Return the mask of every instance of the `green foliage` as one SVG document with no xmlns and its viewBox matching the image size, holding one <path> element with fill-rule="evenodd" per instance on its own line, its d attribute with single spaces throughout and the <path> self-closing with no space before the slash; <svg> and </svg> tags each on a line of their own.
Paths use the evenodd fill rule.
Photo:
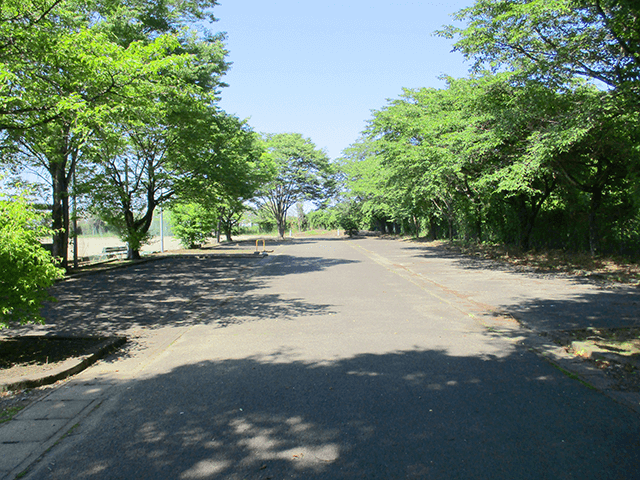
<svg viewBox="0 0 640 480">
<path fill-rule="evenodd" d="M 277 232 L 277 225 L 272 213 L 266 208 L 262 207 L 257 209 L 253 218 L 253 222 L 258 224 L 258 232 L 261 233 L 269 234 Z"/>
<path fill-rule="evenodd" d="M 9 199 L 0 199 L 0 293 L 0 329 L 13 325 L 44 321 L 39 312 L 43 301 L 49 299 L 47 288 L 53 284 L 55 280 L 62 277 L 65 272 L 56 266 L 50 254 L 41 246 L 40 238 L 51 234 L 50 230 L 42 225 L 42 216 L 29 205 L 23 196 L 15 196 Z"/>
<path fill-rule="evenodd" d="M 560 91 L 538 82 L 523 82 L 517 74 L 486 75 L 467 79 L 447 79 L 447 88 L 407 90 L 397 99 L 375 112 L 365 136 L 347 151 L 342 161 L 346 190 L 344 208 L 360 225 L 388 219 L 417 234 L 424 225 L 432 238 L 445 236 L 470 240 L 512 243 L 526 249 L 533 245 L 590 249 L 593 255 L 601 250 L 628 250 L 640 240 L 640 235 L 632 233 L 638 214 L 637 173 L 640 169 L 640 120 L 636 110 L 630 110 L 627 100 L 611 91 L 602 91 L 586 84 L 578 84 L 570 90 Z"/>
<path fill-rule="evenodd" d="M 218 218 L 218 213 L 207 209 L 198 204 L 192 203 L 190 204 L 178 204 L 172 205 L 171 210 L 174 234 L 179 238 L 182 245 L 186 248 L 201 248 L 212 235 L 215 229 Z"/>
<path fill-rule="evenodd" d="M 174 178 L 176 195 L 183 199 L 199 203 L 209 208 L 217 208 L 224 204 L 230 212 L 242 210 L 241 205 L 255 196 L 259 188 L 274 176 L 274 167 L 269 156 L 265 155 L 263 144 L 259 137 L 246 123 L 233 116 L 217 110 L 199 113 L 189 110 L 186 114 L 190 120 L 189 124 L 180 129 L 180 148 L 176 153 L 182 174 Z"/>
<path fill-rule="evenodd" d="M 347 235 L 352 236 L 356 235 L 360 229 L 359 221 L 361 216 L 357 205 L 353 203 L 349 203 L 347 204 L 342 204 L 338 210 L 336 215 L 339 226 Z"/>
<path fill-rule="evenodd" d="M 89 2 L 82 0 L 23 1 L 10 0 L 0 3 L 0 112 L 0 127 L 8 130 L 2 150 L 5 161 L 8 153 L 15 164 L 45 169 L 50 177 L 53 201 L 54 253 L 66 262 L 69 225 L 69 195 L 72 175 L 81 171 L 89 149 L 104 140 L 104 131 L 113 124 L 130 127 L 142 135 L 140 124 L 155 124 L 148 112 L 177 97 L 197 99 L 208 105 L 213 102 L 227 67 L 222 35 L 198 34 L 193 22 L 211 17 L 209 9 L 216 4 L 211 0 L 177 1 L 173 0 L 117 2 Z M 134 245 L 144 232 L 130 232 Z M 115 137 L 117 127 L 110 132 Z"/>
<path fill-rule="evenodd" d="M 329 208 L 325 207 L 308 213 L 306 216 L 308 222 L 309 228 L 313 230 L 322 229 L 329 230 L 339 228 L 339 223 L 336 208 Z"/>
<path fill-rule="evenodd" d="M 617 90 L 627 90 L 630 96 L 638 94 L 638 83 L 640 79 L 640 5 L 634 0 L 529 0 L 515 2 L 510 0 L 476 0 L 474 5 L 458 12 L 453 18 L 468 23 L 465 28 L 447 27 L 441 34 L 450 37 L 459 37 L 455 47 L 467 57 L 476 61 L 476 68 L 510 68 L 526 77 L 548 82 L 552 86 L 572 84 L 577 76 L 598 80 Z"/>
</svg>

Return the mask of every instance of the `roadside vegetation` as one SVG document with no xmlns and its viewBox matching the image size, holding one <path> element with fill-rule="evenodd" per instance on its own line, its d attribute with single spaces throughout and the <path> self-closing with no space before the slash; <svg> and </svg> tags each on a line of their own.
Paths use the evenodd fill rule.
<svg viewBox="0 0 640 480">
<path fill-rule="evenodd" d="M 444 28 L 439 34 L 456 40 L 455 46 L 474 66 L 469 78 L 446 78 L 446 88 L 405 89 L 399 97 L 374 110 L 367 128 L 340 160 L 345 189 L 338 204 L 313 218 L 324 226 L 341 225 L 346 231 L 368 230 L 480 244 L 499 244 L 526 252 L 533 249 L 587 254 L 595 258 L 604 254 L 637 259 L 640 248 L 640 122 L 638 104 L 640 96 L 640 7 L 632 1 L 583 0 L 541 1 L 480 0 L 453 16 L 466 26 Z"/>
</svg>

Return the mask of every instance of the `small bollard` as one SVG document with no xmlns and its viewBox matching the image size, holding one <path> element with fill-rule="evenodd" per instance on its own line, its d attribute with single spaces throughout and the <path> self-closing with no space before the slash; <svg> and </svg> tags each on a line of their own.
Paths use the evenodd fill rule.
<svg viewBox="0 0 640 480">
<path fill-rule="evenodd" d="M 265 253 L 266 251 L 266 243 L 264 239 L 257 239 L 256 242 L 256 249 L 255 253 L 257 254 L 261 253 L 259 251 L 259 242 L 262 241 L 262 253 Z"/>
</svg>

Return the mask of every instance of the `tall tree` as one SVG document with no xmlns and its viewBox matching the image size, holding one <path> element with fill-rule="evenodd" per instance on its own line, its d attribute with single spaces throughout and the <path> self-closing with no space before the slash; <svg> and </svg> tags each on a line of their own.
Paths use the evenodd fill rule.
<svg viewBox="0 0 640 480">
<path fill-rule="evenodd" d="M 184 71 L 190 71 L 190 80 L 212 89 L 220 85 L 219 77 L 226 68 L 221 37 L 209 36 L 197 40 L 194 34 L 185 29 L 191 21 L 206 17 L 205 11 L 216 3 L 210 0 L 195 0 L 191 2 L 137 0 L 124 5 L 119 2 L 92 3 L 81 0 L 51 0 L 16 2 L 11 1 L 2 3 L 0 22 L 0 128 L 6 129 L 3 138 L 9 145 L 28 145 L 28 150 L 13 158 L 30 159 L 30 151 L 38 151 L 44 155 L 52 189 L 53 223 L 57 233 L 54 239 L 54 254 L 66 264 L 67 248 L 69 186 L 82 146 L 95 124 L 105 119 L 142 95 L 138 88 L 158 83 L 171 75 L 174 87 L 184 82 Z M 31 129 L 56 124 L 47 132 L 56 138 L 48 138 L 32 134 Z M 40 139 L 50 146 L 37 145 Z"/>
<path fill-rule="evenodd" d="M 571 84 L 576 76 L 599 80 L 611 88 L 624 92 L 636 105 L 640 86 L 640 4 L 634 0 L 558 0 L 551 2 L 544 0 L 477 0 L 474 5 L 458 12 L 453 18 L 467 23 L 466 27 L 460 28 L 449 26 L 439 33 L 452 38 L 459 37 L 454 48 L 476 62 L 476 68 L 510 68 L 529 77 L 551 82 L 555 85 Z"/>
<path fill-rule="evenodd" d="M 334 171 L 328 157 L 325 152 L 317 148 L 311 140 L 297 133 L 269 134 L 265 139 L 266 149 L 274 164 L 276 173 L 273 179 L 263 187 L 260 197 L 264 205 L 270 212 L 277 224 L 279 237 L 284 239 L 288 210 L 299 201 L 306 200 L 321 202 L 327 199 L 334 193 L 335 187 Z"/>
<path fill-rule="evenodd" d="M 604 220 L 601 216 L 603 208 L 612 202 L 616 203 L 621 199 L 633 195 L 633 184 L 640 167 L 640 116 L 638 112 L 627 110 L 612 93 L 586 87 L 563 95 L 557 103 L 563 106 L 538 133 L 530 138 L 525 159 L 540 164 L 542 168 L 550 169 L 568 188 L 577 190 L 588 197 L 588 243 L 592 256 L 601 251 L 601 232 Z M 613 226 L 613 218 L 609 218 L 606 225 Z"/>
<path fill-rule="evenodd" d="M 208 212 L 215 213 L 217 219 L 218 231 L 222 230 L 229 241 L 233 230 L 243 212 L 248 209 L 248 202 L 256 196 L 260 187 L 271 179 L 275 171 L 269 155 L 265 155 L 263 141 L 246 123 L 231 115 L 220 112 L 213 117 L 201 119 L 182 132 L 184 139 L 181 145 L 182 168 L 187 173 L 176 180 L 176 203 L 196 204 Z M 193 119 L 193 111 L 189 114 Z"/>
<path fill-rule="evenodd" d="M 346 190 L 345 195 L 350 201 L 348 205 L 341 207 L 341 218 L 344 223 L 349 221 L 354 230 L 365 229 L 383 229 L 388 221 L 398 213 L 394 207 L 398 204 L 392 200 L 394 194 L 393 187 L 389 186 L 391 170 L 383 165 L 382 158 L 375 149 L 376 145 L 369 137 L 363 136 L 352 145 L 343 151 L 343 155 L 339 160 L 339 167 L 341 171 L 343 184 Z"/>
<path fill-rule="evenodd" d="M 447 27 L 441 34 L 458 38 L 454 48 L 475 61 L 475 68 L 508 69 L 514 71 L 521 84 L 529 85 L 532 80 L 547 87 L 547 95 L 555 105 L 565 104 L 563 108 L 548 116 L 546 125 L 540 127 L 537 137 L 531 137 L 526 158 L 568 184 L 569 189 L 575 189 L 589 196 L 589 243 L 592 254 L 598 250 L 598 217 L 606 191 L 619 195 L 624 190 L 636 163 L 637 139 L 636 112 L 640 111 L 640 4 L 632 0 L 526 0 L 515 2 L 507 0 L 477 0 L 474 5 L 457 13 L 455 18 L 468 24 L 462 28 Z M 581 87 L 578 78 L 590 80 L 603 89 L 599 92 Z M 619 146 L 613 149 L 612 142 Z"/>
<path fill-rule="evenodd" d="M 134 118 L 118 121 L 114 119 L 113 123 L 102 128 L 100 139 L 91 153 L 96 170 L 85 183 L 84 188 L 85 192 L 89 192 L 90 209 L 106 222 L 116 228 L 123 241 L 128 244 L 128 259 L 139 259 L 141 246 L 148 238 L 148 233 L 156 206 L 174 195 L 173 178 L 178 175 L 177 168 L 170 155 L 176 149 L 177 137 L 174 127 L 167 119 L 167 112 L 162 108 L 152 107 L 152 111 L 142 108 L 138 109 Z M 165 107 L 161 102 L 157 107 Z"/>
</svg>

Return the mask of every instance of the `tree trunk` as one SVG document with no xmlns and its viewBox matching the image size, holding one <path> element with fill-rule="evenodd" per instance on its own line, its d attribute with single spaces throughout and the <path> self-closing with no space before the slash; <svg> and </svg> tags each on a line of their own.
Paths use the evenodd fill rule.
<svg viewBox="0 0 640 480">
<path fill-rule="evenodd" d="M 591 196 L 589 216 L 589 243 L 591 256 L 594 256 L 598 254 L 600 249 L 599 240 L 599 234 L 597 214 L 602 202 L 602 188 L 595 188 Z"/>
<path fill-rule="evenodd" d="M 227 242 L 232 242 L 233 219 L 233 215 L 231 214 L 226 218 L 225 218 L 222 224 Z"/>
<path fill-rule="evenodd" d="M 281 240 L 285 238 L 285 230 L 286 226 L 284 221 L 281 219 L 277 219 L 277 221 L 278 235 Z"/>
<path fill-rule="evenodd" d="M 434 240 L 438 239 L 438 235 L 439 235 L 436 221 L 434 217 L 435 216 L 430 216 L 428 220 L 429 224 L 429 239 Z"/>
<path fill-rule="evenodd" d="M 66 268 L 68 264 L 67 260 L 68 250 L 69 215 L 68 208 L 68 184 L 66 174 L 66 156 L 56 162 L 52 162 L 50 166 L 50 172 L 52 179 L 53 190 L 52 221 L 52 227 L 54 231 L 53 238 L 53 248 L 52 253 L 54 258 L 60 259 L 60 266 Z"/>
</svg>

